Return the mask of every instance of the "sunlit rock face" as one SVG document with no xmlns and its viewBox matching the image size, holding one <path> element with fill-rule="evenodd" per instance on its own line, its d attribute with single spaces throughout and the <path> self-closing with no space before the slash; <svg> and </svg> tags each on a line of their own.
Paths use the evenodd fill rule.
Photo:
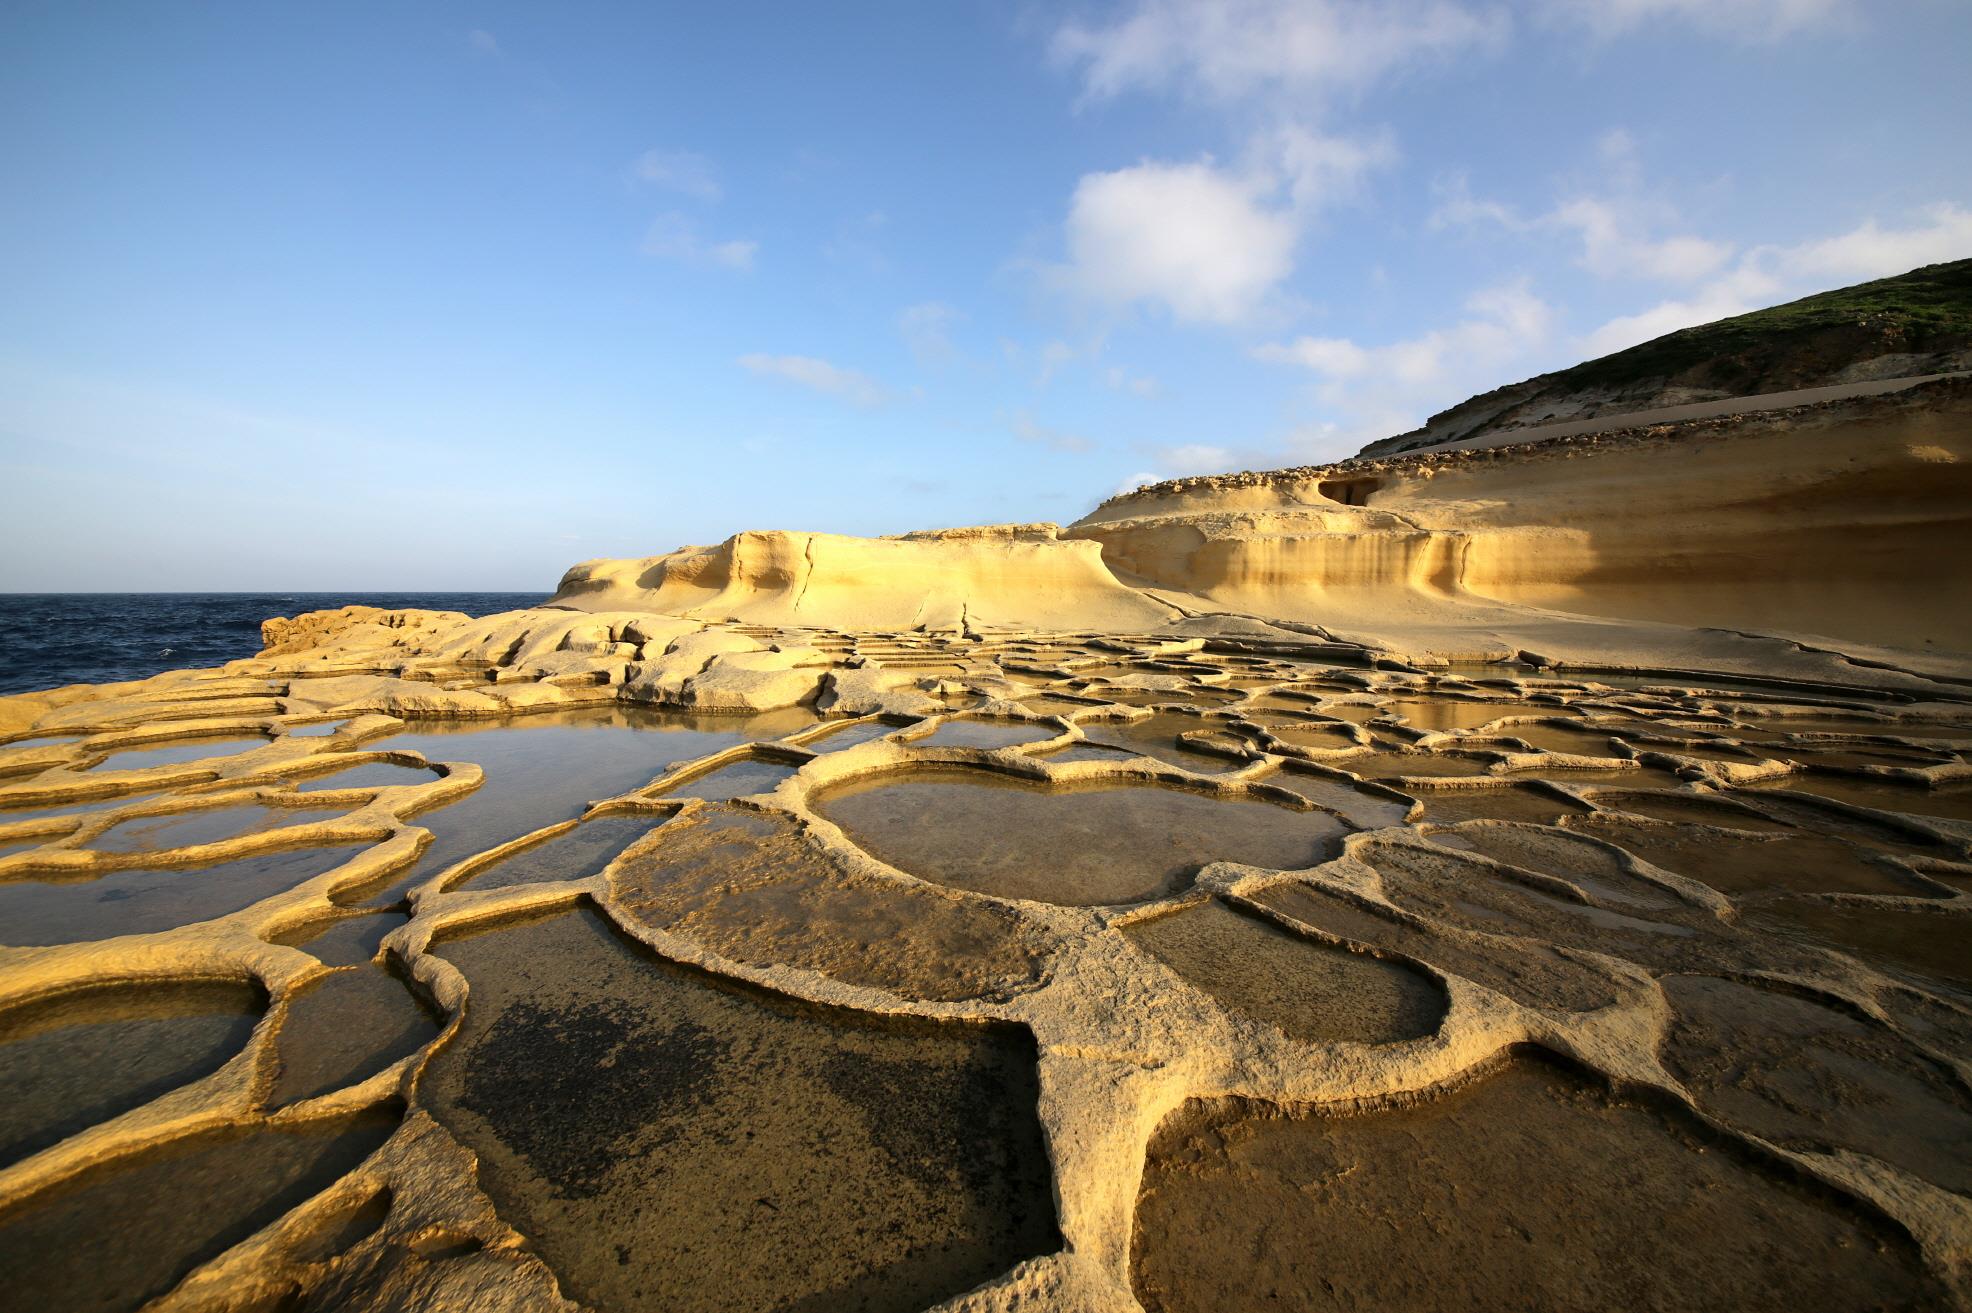
<svg viewBox="0 0 1972 1313">
<path fill-rule="evenodd" d="M 1953 566 L 1972 542 L 1972 381 L 1958 378 L 1898 393 L 1763 414 L 1562 438 L 1532 446 L 1426 451 L 1316 468 L 1182 480 L 1111 499 L 1065 533 L 1100 543 L 1111 568 L 1233 609 L 1395 637 L 1419 625 L 1532 635 L 1536 627 L 1519 606 L 1645 621 L 1821 634 L 1871 645 L 1972 648 L 1972 584 Z M 1593 643 L 1588 631 L 1565 640 Z"/>
</svg>

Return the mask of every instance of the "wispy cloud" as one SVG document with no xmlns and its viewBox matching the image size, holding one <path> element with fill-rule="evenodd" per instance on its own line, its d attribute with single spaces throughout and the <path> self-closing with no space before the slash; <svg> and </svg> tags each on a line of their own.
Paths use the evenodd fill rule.
<svg viewBox="0 0 1972 1313">
<path fill-rule="evenodd" d="M 743 271 L 752 270 L 759 243 L 749 240 L 706 241 L 700 237 L 693 222 L 683 214 L 672 212 L 658 216 L 647 230 L 640 249 L 646 255 L 691 265 Z"/>
<path fill-rule="evenodd" d="M 1606 40 L 1646 26 L 1675 22 L 1716 35 L 1756 42 L 1770 42 L 1800 32 L 1856 20 L 1859 7 L 1851 0 L 1543 0 L 1536 11 L 1545 19 L 1577 25 Z"/>
<path fill-rule="evenodd" d="M 1359 91 L 1411 65 L 1441 60 L 1500 42 L 1508 25 L 1499 8 L 1432 0 L 1182 0 L 1132 0 L 1102 23 L 1067 22 L 1055 32 L 1050 46 L 1054 58 L 1080 71 L 1086 99 L 1102 99 L 1133 90 L 1167 90 L 1216 101 L 1272 93 L 1306 99 Z"/>
<path fill-rule="evenodd" d="M 1139 397 L 1149 398 L 1158 396 L 1161 390 L 1160 384 L 1154 376 L 1134 374 L 1124 367 L 1114 366 L 1103 370 L 1102 379 L 1106 387 L 1116 391 L 1127 391 Z"/>
<path fill-rule="evenodd" d="M 740 356 L 737 364 L 758 376 L 777 378 L 866 407 L 879 406 L 887 400 L 888 393 L 878 382 L 863 373 L 840 367 L 824 359 L 797 355 L 773 355 L 756 353 Z"/>
<path fill-rule="evenodd" d="M 1655 236 L 1650 229 L 1677 225 L 1677 216 L 1669 206 L 1643 192 L 1637 180 L 1633 150 L 1625 133 L 1605 134 L 1602 153 L 1615 172 L 1610 195 L 1576 194 L 1531 217 L 1502 202 L 1474 197 L 1464 176 L 1455 176 L 1440 186 L 1441 197 L 1428 222 L 1433 229 L 1490 227 L 1524 237 L 1564 236 L 1579 245 L 1578 263 L 1597 277 L 1690 283 L 1719 271 L 1736 253 L 1733 244 L 1683 233 Z"/>
<path fill-rule="evenodd" d="M 481 29 L 473 29 L 467 33 L 465 40 L 466 48 L 470 54 L 485 57 L 500 57 L 503 52 L 496 38 L 488 31 Z"/>
<path fill-rule="evenodd" d="M 858 268 L 877 274 L 887 273 L 891 267 L 882 239 L 889 226 L 889 217 L 883 210 L 872 210 L 841 220 L 835 226 L 834 235 L 821 246 L 822 255 L 831 263 Z"/>
<path fill-rule="evenodd" d="M 1096 444 L 1086 437 L 1038 424 L 1025 410 L 1014 413 L 1012 424 L 1014 434 L 1020 441 L 1042 446 L 1061 452 L 1077 453 L 1092 450 Z"/>
<path fill-rule="evenodd" d="M 715 202 L 721 199 L 723 191 L 710 162 L 703 156 L 690 151 L 653 149 L 644 153 L 631 166 L 632 176 L 641 182 L 668 189 L 700 201 Z"/>
<path fill-rule="evenodd" d="M 922 365 L 944 365 L 956 359 L 958 354 L 950 338 L 951 328 L 965 318 L 962 312 L 942 302 L 923 302 L 905 308 L 898 316 L 899 331 L 914 358 Z"/>
</svg>

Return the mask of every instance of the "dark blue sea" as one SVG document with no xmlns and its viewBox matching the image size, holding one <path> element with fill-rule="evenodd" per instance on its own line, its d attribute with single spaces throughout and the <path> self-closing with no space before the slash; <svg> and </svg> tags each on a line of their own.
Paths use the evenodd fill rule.
<svg viewBox="0 0 1972 1313">
<path fill-rule="evenodd" d="M 0 695 L 80 682 L 100 683 L 143 678 L 170 669 L 213 666 L 256 654 L 261 648 L 259 625 L 267 618 L 353 605 L 459 611 L 478 616 L 531 606 L 547 599 L 543 593 L 322 593 L 272 593 L 0 594 Z"/>
</svg>

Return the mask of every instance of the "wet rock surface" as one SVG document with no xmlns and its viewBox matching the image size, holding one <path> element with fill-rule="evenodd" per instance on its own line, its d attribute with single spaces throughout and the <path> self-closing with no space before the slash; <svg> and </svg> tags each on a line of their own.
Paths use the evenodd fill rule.
<svg viewBox="0 0 1972 1313">
<path fill-rule="evenodd" d="M 1016 1031 L 883 1020 L 808 1007 L 667 965 L 640 952 L 593 912 L 579 911 L 446 943 L 438 950 L 473 982 L 476 1002 L 460 1042 L 439 1056 L 425 1090 L 437 1114 L 481 1155 L 482 1183 L 539 1247 L 573 1296 L 594 1308 L 748 1309 L 801 1306 L 908 1311 L 962 1291 L 1058 1243 L 1039 1121 L 1032 1041 Z"/>
<path fill-rule="evenodd" d="M 949 999 L 1003 995 L 1039 982 L 1051 938 L 1010 909 L 955 898 L 934 890 L 849 871 L 801 835 L 796 825 L 777 815 L 713 808 L 671 824 L 658 845 L 623 865 L 612 882 L 616 903 L 636 921 L 694 941 L 731 960 L 762 966 L 783 963 L 914 998 Z"/>
<path fill-rule="evenodd" d="M 1215 900 L 1128 926 L 1125 932 L 1130 941 L 1235 1012 L 1272 1025 L 1293 1038 L 1311 1042 L 1389 1043 L 1433 1033 L 1445 1012 L 1445 999 L 1436 982 L 1412 968 L 1297 936 L 1259 918 Z"/>
<path fill-rule="evenodd" d="M 1924 1269 L 1910 1242 L 1873 1219 L 1715 1142 L 1691 1121 L 1609 1095 L 1575 1074 L 1525 1058 L 1469 1086 L 1408 1107 L 1333 1116 L 1238 1102 L 1192 1106 L 1172 1118 L 1154 1138 L 1140 1198 L 1133 1268 L 1136 1292 L 1149 1310 L 1327 1308 L 1411 1310 L 1528 1307 L 1575 1310 L 1638 1309 L 1948 1308 L 1950 1296 Z"/>
<path fill-rule="evenodd" d="M 0 746 L 0 1073 L 15 1096 L 0 1124 L 0 1262 L 20 1300 L 55 1307 L 489 1307 L 919 1309 L 959 1295 L 966 1310 L 1299 1307 L 1968 1307 L 1972 1125 L 1972 830 L 1956 819 L 1972 725 L 1960 685 L 1768 648 L 1774 668 L 1817 662 L 1817 681 L 1470 661 L 1443 667 L 1252 620 L 1179 617 L 1154 634 L 854 633 L 547 608 L 494 618 L 335 617 L 250 673 L 182 672 L 33 710 Z"/>
</svg>

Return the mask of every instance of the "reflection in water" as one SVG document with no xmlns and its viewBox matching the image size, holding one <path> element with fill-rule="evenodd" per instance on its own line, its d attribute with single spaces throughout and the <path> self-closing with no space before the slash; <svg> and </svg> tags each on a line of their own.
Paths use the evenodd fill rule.
<svg viewBox="0 0 1972 1313">
<path fill-rule="evenodd" d="M 195 1266 L 212 1258 L 330 1185 L 374 1151 L 395 1129 L 401 1110 L 388 1107 L 278 1128 L 223 1129 L 187 1136 L 158 1148 L 99 1164 L 50 1188 L 0 1208 L 0 1283 L 13 1307 L 24 1309 L 129 1310 L 169 1290 Z"/>
<path fill-rule="evenodd" d="M 217 1069 L 244 1047 L 267 1001 L 257 986 L 232 981 L 108 984 L 0 1013 L 0 1109 L 0 1166 L 4 1166 Z"/>
<path fill-rule="evenodd" d="M 199 866 L 124 869 L 89 878 L 19 879 L 0 885 L 0 944 L 47 945 L 159 931 L 227 915 L 333 869 L 356 855 L 357 846 L 279 851 Z"/>
<path fill-rule="evenodd" d="M 158 747 L 128 749 L 112 753 L 91 769 L 102 771 L 126 771 L 198 761 L 208 758 L 230 756 L 254 747 L 264 746 L 271 741 L 262 735 L 196 739 Z"/>
<path fill-rule="evenodd" d="M 580 711 L 421 727 L 366 746 L 418 751 L 431 761 L 471 761 L 484 769 L 484 783 L 469 796 L 414 819 L 434 837 L 415 865 L 381 889 L 364 891 L 375 904 L 395 902 L 409 886 L 472 855 L 581 814 L 589 803 L 645 786 L 672 765 L 744 742 L 778 738 L 815 722 L 814 714 L 801 708 L 754 717 L 700 715 L 610 707 Z"/>
<path fill-rule="evenodd" d="M 296 825 L 313 823 L 332 818 L 334 811 L 316 808 L 279 807 L 250 804 L 135 818 L 120 822 L 88 844 L 99 851 L 127 853 L 195 846 Z"/>
</svg>

